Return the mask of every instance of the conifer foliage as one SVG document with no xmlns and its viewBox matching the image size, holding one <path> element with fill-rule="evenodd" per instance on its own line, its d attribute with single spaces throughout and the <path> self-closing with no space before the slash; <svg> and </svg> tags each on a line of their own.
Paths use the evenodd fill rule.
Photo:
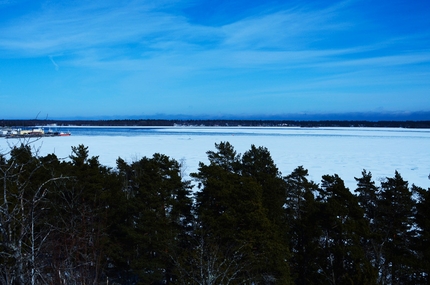
<svg viewBox="0 0 430 285">
<path fill-rule="evenodd" d="M 215 143 L 215 149 L 207 151 L 208 163 L 200 163 L 197 173 L 191 173 L 189 181 L 184 178 L 181 163 L 160 153 L 131 162 L 118 158 L 116 168 L 109 168 L 100 164 L 97 156 L 90 156 L 88 147 L 81 145 L 72 148 L 70 158 L 60 159 L 53 154 L 41 157 L 31 144 L 25 142 L 0 153 L 0 284 L 14 285 L 35 284 L 199 284 L 203 285 L 254 284 L 430 284 L 430 189 L 423 189 L 404 180 L 398 172 L 377 184 L 373 181 L 371 172 L 364 170 L 357 179 L 357 189 L 347 189 L 342 179 L 336 174 L 324 175 L 319 184 L 308 179 L 308 171 L 301 165 L 283 177 L 266 147 L 252 145 L 244 154 L 238 154 L 230 142 Z"/>
</svg>

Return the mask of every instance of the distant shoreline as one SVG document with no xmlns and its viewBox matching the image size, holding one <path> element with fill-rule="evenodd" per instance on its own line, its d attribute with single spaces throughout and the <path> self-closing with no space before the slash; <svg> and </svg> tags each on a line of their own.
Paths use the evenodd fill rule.
<svg viewBox="0 0 430 285">
<path fill-rule="evenodd" d="M 180 126 L 209 127 L 213 126 L 220 127 L 309 127 L 372 127 L 395 128 L 430 128 L 430 121 L 373 121 L 351 120 L 324 120 L 316 121 L 280 120 L 186 120 L 142 119 L 138 120 L 130 119 L 122 120 L 0 120 L 0 127 L 22 127 L 41 126 L 54 128 L 57 127 L 73 126 L 80 127 L 169 127 Z"/>
<path fill-rule="evenodd" d="M 142 119 L 140 120 L 0 120 L 0 127 L 28 127 L 39 126 L 55 128 L 56 127 L 147 127 L 173 127 L 177 126 L 210 127 L 356 127 L 409 128 L 430 128 L 430 121 L 373 121 L 351 120 L 321 120 L 317 121 L 279 120 L 170 120 Z"/>
</svg>

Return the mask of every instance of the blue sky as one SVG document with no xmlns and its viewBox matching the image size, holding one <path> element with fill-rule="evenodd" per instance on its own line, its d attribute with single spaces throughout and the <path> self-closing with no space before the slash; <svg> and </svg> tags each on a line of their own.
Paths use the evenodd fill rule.
<svg viewBox="0 0 430 285">
<path fill-rule="evenodd" d="M 224 1 L 174 0 L 140 1 L 77 0 L 73 1 L 0 0 L 0 119 L 30 119 L 34 117 L 56 119 L 77 118 L 180 117 L 283 117 L 287 120 L 293 114 L 373 113 L 392 114 L 406 114 L 418 112 L 430 112 L 430 0 L 301 1 L 255 0 Z"/>
</svg>

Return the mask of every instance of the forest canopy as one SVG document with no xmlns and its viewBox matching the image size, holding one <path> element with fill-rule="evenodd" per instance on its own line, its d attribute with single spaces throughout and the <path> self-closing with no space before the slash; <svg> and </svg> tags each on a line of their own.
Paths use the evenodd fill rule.
<svg viewBox="0 0 430 285">
<path fill-rule="evenodd" d="M 42 157 L 28 142 L 0 152 L 0 280 L 1 284 L 226 284 L 430 284 L 430 191 L 405 181 L 397 171 L 378 184 L 374 182 L 371 173 L 365 170 L 355 178 L 357 185 L 355 189 L 348 189 L 337 174 L 325 174 L 319 183 L 309 180 L 307 171 L 302 165 L 286 176 L 280 172 L 266 147 L 252 145 L 244 154 L 239 154 L 229 142 L 215 143 L 215 149 L 207 151 L 208 164 L 201 162 L 196 173 L 192 173 L 190 181 L 184 177 L 181 162 L 159 153 L 130 162 L 117 158 L 117 167 L 111 168 L 101 165 L 97 156 L 90 157 L 88 147 L 81 145 L 72 147 L 69 159 L 59 159 L 54 153 Z"/>
</svg>

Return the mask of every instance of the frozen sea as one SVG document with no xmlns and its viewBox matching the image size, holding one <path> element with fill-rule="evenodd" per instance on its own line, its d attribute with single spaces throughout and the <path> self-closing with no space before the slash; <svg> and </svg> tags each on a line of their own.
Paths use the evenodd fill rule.
<svg viewBox="0 0 430 285">
<path fill-rule="evenodd" d="M 141 127 L 63 127 L 58 130 L 69 131 L 73 134 L 68 137 L 46 137 L 34 142 L 33 147 L 39 150 L 40 155 L 54 153 L 60 158 L 67 159 L 71 152 L 71 147 L 81 144 L 88 146 L 91 156 L 98 156 L 101 164 L 115 168 L 117 158 L 120 157 L 129 162 L 139 159 L 144 156 L 150 157 L 155 153 L 161 153 L 182 162 L 185 166 L 185 174 L 197 171 L 199 162 L 207 162 L 207 150 L 215 150 L 214 144 L 223 141 L 229 141 L 239 154 L 249 150 L 252 144 L 267 147 L 282 175 L 288 175 L 299 165 L 309 170 L 309 178 L 318 183 L 325 174 L 338 174 L 345 182 L 346 186 L 353 190 L 357 187 L 354 177 L 360 177 L 363 169 L 370 171 L 377 183 L 386 177 L 393 177 L 396 170 L 411 184 L 426 188 L 430 188 L 430 129 L 360 128 L 318 128 L 264 127 L 260 128 L 242 127 L 163 127 L 159 128 Z M 0 138 L 0 150 L 4 152 L 13 144 L 19 143 L 18 139 L 8 139 Z"/>
</svg>

